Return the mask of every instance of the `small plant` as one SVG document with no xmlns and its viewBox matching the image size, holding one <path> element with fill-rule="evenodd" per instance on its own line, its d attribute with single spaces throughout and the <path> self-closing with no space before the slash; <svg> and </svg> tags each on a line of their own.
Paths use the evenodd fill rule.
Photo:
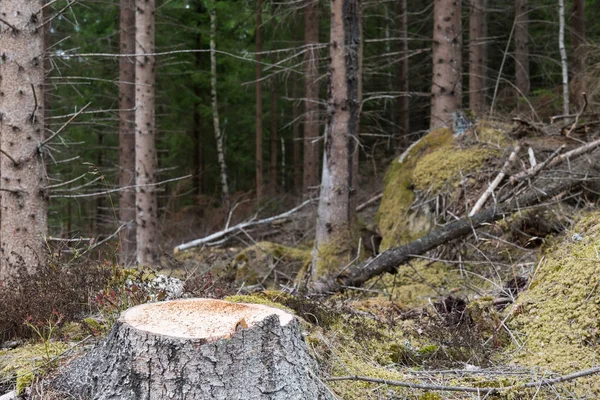
<svg viewBox="0 0 600 400">
<path fill-rule="evenodd" d="M 44 351 L 44 364 L 53 364 L 52 362 L 53 358 L 51 346 L 51 342 L 54 335 L 64 319 L 64 315 L 54 310 L 53 310 L 49 318 L 44 321 L 35 321 L 31 315 L 28 315 L 26 320 L 24 322 L 25 325 L 31 329 L 40 340 L 43 345 Z"/>
</svg>

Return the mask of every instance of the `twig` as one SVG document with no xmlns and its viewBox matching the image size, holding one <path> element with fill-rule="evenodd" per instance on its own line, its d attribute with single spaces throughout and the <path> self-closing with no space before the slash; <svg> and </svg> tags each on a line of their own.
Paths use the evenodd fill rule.
<svg viewBox="0 0 600 400">
<path fill-rule="evenodd" d="M 0 148 L 0 153 L 4 155 L 12 161 L 14 166 L 18 166 L 19 165 L 15 160 L 15 159 L 10 156 L 7 152 L 1 149 Z"/>
<path fill-rule="evenodd" d="M 578 123 L 581 116 L 586 109 L 588 105 L 587 95 L 584 91 L 582 94 L 584 100 L 584 104 L 583 104 L 581 109 L 580 110 L 577 114 L 573 123 L 570 128 L 565 135 L 566 137 L 570 137 L 570 135 L 576 127 Z"/>
<path fill-rule="evenodd" d="M 76 113 L 55 132 L 49 137 L 41 143 L 39 147 L 43 147 L 45 145 L 53 139 L 63 131 L 69 124 L 89 107 L 92 103 L 90 102 L 87 104 L 80 110 Z"/>
<path fill-rule="evenodd" d="M 276 220 L 288 217 L 314 201 L 313 199 L 309 199 L 298 206 L 290 210 L 278 215 L 260 220 L 256 221 L 252 220 L 240 223 L 230 228 L 212 234 L 203 238 L 197 239 L 187 243 L 185 243 L 175 247 L 173 251 L 176 254 L 181 251 L 185 250 L 205 244 L 221 238 L 243 229 L 254 226 L 268 224 Z"/>
<path fill-rule="evenodd" d="M 545 160 L 541 163 L 531 167 L 531 168 L 526 171 L 520 173 L 511 177 L 509 182 L 513 183 L 522 180 L 531 178 L 538 174 L 542 170 L 563 151 L 566 147 L 566 145 L 563 145 L 557 149 Z"/>
<path fill-rule="evenodd" d="M 20 30 L 18 29 L 13 25 L 9 23 L 5 20 L 1 18 L 0 17 L 0 22 L 1 22 L 10 27 L 13 31 L 17 32 Z"/>
<path fill-rule="evenodd" d="M 509 166 L 517 159 L 517 155 L 520 150 L 520 145 L 517 145 L 509 157 L 492 183 L 488 187 L 482 195 L 478 200 L 470 212 L 469 217 L 473 216 L 480 211 L 482 207 L 497 187 L 506 176 L 506 172 Z"/>
<path fill-rule="evenodd" d="M 566 375 L 555 378 L 526 383 L 527 384 L 512 385 L 504 387 L 485 387 L 479 388 L 473 387 L 451 386 L 438 385 L 408 382 L 375 378 L 364 376 L 351 375 L 345 376 L 328 378 L 326 381 L 360 381 L 384 384 L 394 386 L 425 390 L 463 392 L 471 393 L 490 394 L 498 393 L 502 390 L 509 390 L 515 388 L 534 388 L 544 386 L 550 386 L 559 383 L 569 381 L 588 376 L 600 373 L 600 367 L 596 367 Z"/>
<path fill-rule="evenodd" d="M 382 198 L 383 194 L 384 193 L 381 193 L 371 198 L 365 202 L 356 207 L 356 212 L 359 212 L 365 209 L 378 201 Z"/>
</svg>

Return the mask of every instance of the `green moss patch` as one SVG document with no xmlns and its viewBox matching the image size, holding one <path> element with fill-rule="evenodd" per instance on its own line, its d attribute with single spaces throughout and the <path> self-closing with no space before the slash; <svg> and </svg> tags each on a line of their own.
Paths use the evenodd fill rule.
<svg viewBox="0 0 600 400">
<path fill-rule="evenodd" d="M 545 250 L 529 289 L 520 296 L 516 305 L 511 308 L 512 317 L 508 323 L 509 328 L 514 332 L 522 347 L 510 349 L 511 361 L 522 365 L 538 367 L 560 373 L 568 373 L 598 365 L 600 338 L 600 213 L 596 212 L 581 220 L 564 238 Z M 593 390 L 595 395 L 600 395 L 600 384 L 596 383 Z M 598 378 L 590 378 L 588 382 L 598 382 Z"/>
</svg>

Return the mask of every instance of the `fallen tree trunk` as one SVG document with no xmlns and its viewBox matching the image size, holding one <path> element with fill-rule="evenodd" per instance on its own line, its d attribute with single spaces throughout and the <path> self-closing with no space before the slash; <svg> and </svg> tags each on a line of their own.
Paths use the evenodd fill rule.
<svg viewBox="0 0 600 400">
<path fill-rule="evenodd" d="M 139 305 L 124 312 L 105 341 L 81 358 L 74 361 L 51 382 L 49 386 L 79 398 L 99 400 L 220 399 L 276 400 L 281 399 L 331 399 L 330 395 L 325 385 L 319 381 L 316 363 L 310 356 L 300 333 L 298 321 L 290 314 L 278 309 L 256 304 L 240 304 L 208 299 L 187 299 Z"/>
<path fill-rule="evenodd" d="M 571 176 L 558 179 L 551 185 L 541 188 L 533 188 L 529 192 L 514 198 L 503 204 L 497 204 L 477 214 L 447 224 L 412 242 L 386 251 L 362 263 L 344 269 L 343 275 L 337 276 L 324 276 L 308 286 L 308 296 L 332 294 L 353 287 L 358 287 L 373 277 L 386 273 L 394 273 L 399 266 L 416 256 L 421 255 L 449 241 L 463 237 L 473 232 L 478 227 L 484 224 L 496 221 L 523 208 L 537 205 L 561 193 L 575 188 L 583 183 L 582 179 Z M 598 163 L 585 160 L 579 160 L 571 165 L 571 170 L 583 174 Z M 596 151 L 590 155 L 590 160 L 596 160 L 600 157 L 600 153 Z"/>
</svg>

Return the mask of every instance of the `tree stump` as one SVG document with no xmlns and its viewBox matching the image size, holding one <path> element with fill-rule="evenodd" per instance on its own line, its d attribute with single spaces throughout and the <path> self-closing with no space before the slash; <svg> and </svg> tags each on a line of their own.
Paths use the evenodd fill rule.
<svg viewBox="0 0 600 400">
<path fill-rule="evenodd" d="M 117 399 L 121 400 L 182 399 L 274 399 L 328 399 L 333 398 L 325 385 L 319 380 L 316 362 L 310 357 L 300 331 L 298 322 L 291 314 L 275 308 L 254 304 L 241 304 L 209 299 L 187 299 L 139 305 L 124 312 L 114 326 L 105 341 L 85 355 L 69 364 L 51 383 L 52 387 L 80 398 L 99 400 Z"/>
</svg>

